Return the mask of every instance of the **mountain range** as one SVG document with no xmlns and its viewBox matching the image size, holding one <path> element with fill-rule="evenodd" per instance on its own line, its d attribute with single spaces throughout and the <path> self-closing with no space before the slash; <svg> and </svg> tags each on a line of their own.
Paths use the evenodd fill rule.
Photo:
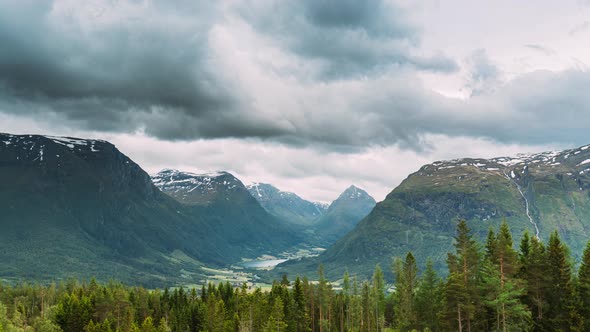
<svg viewBox="0 0 590 332">
<path fill-rule="evenodd" d="M 333 278 L 341 277 L 345 270 L 369 276 L 378 262 L 389 273 L 393 257 L 402 257 L 411 250 L 423 266 L 428 257 L 440 271 L 446 271 L 446 253 L 452 250 L 454 232 L 458 220 L 466 220 L 476 237 L 483 241 L 490 227 L 496 228 L 506 218 L 517 242 L 524 231 L 545 241 L 553 230 L 557 230 L 571 249 L 574 260 L 578 260 L 590 236 L 590 145 L 578 148 L 560 151 L 487 159 L 467 158 L 448 161 L 440 161 L 425 165 L 416 172 L 411 174 L 382 201 L 357 226 L 317 258 L 284 263 L 277 268 L 275 273 L 312 274 L 317 270 L 318 264 L 323 264 L 327 274 Z"/>
<path fill-rule="evenodd" d="M 284 192 L 269 184 L 256 183 L 247 187 L 250 192 L 269 213 L 297 227 L 298 226 L 305 235 L 308 243 L 320 246 L 328 246 L 354 228 L 372 209 L 377 202 L 365 191 L 353 185 L 349 187 L 344 191 L 330 204 L 308 201 L 291 192 Z"/>
<path fill-rule="evenodd" d="M 309 239 L 304 219 L 315 222 L 329 215 L 348 217 L 345 205 L 333 203 L 334 207 L 299 199 L 303 210 L 309 207 L 314 211 L 297 220 L 284 221 L 285 215 L 275 213 L 282 202 L 277 199 L 263 207 L 238 178 L 227 172 L 196 174 L 167 169 L 150 177 L 144 170 L 107 141 L 53 136 L 0 134 L 0 242 L 0 278 L 13 281 L 25 277 L 34 280 L 52 280 L 70 277 L 108 279 L 112 278 L 147 285 L 200 282 L 206 267 L 226 267 L 231 264 L 265 255 L 275 255 L 303 244 L 328 245 L 315 235 Z M 336 220 L 334 226 L 343 222 L 352 228 L 362 217 L 352 220 Z M 296 213 L 296 204 L 291 206 L 292 216 Z"/>
<path fill-rule="evenodd" d="M 48 136 L 0 134 L 0 277 L 9 280 L 31 279 L 46 280 L 72 277 L 108 279 L 112 278 L 147 285 L 198 282 L 203 275 L 204 267 L 223 267 L 242 260 L 268 254 L 277 254 L 304 244 L 334 244 L 318 257 L 290 261 L 278 266 L 273 273 L 312 275 L 322 263 L 329 278 L 339 278 L 345 270 L 368 276 L 379 263 L 387 273 L 393 257 L 401 257 L 412 250 L 422 266 L 427 258 L 432 259 L 437 270 L 445 271 L 446 253 L 452 249 L 454 232 L 458 220 L 465 219 L 477 238 L 484 239 L 490 226 L 496 228 L 505 219 L 512 229 L 516 243 L 524 231 L 545 241 L 555 229 L 570 247 L 574 261 L 578 259 L 590 235 L 590 145 L 568 150 L 487 159 L 469 158 L 433 162 L 412 173 L 381 202 L 376 203 L 364 190 L 351 186 L 328 206 L 305 200 L 295 194 L 285 193 L 270 185 L 257 184 L 246 187 L 239 179 L 227 172 L 196 174 L 167 169 L 151 176 L 107 141 Z"/>
<path fill-rule="evenodd" d="M 297 225 L 302 225 L 307 226 L 315 224 L 321 216 L 323 216 L 328 208 L 329 204 L 308 201 L 291 192 L 282 191 L 270 184 L 260 183 L 255 183 L 247 186 L 250 193 L 268 212 L 284 221 Z"/>
<path fill-rule="evenodd" d="M 279 253 L 291 247 L 304 241 L 303 236 L 293 227 L 268 213 L 249 192 L 241 181 L 228 172 L 197 174 L 167 169 L 152 176 L 153 183 L 164 193 L 182 203 L 191 214 L 207 220 L 209 240 L 216 243 L 222 243 L 226 249 L 221 251 L 225 259 L 221 263 L 233 263 L 238 262 L 243 258 L 255 258 L 262 254 Z"/>
<path fill-rule="evenodd" d="M 187 198 L 185 204 L 162 192 L 153 184 L 149 175 L 138 165 L 106 141 L 49 136 L 0 134 L 0 238 L 0 278 L 14 280 L 25 277 L 36 280 L 46 280 L 70 277 L 88 278 L 94 276 L 105 281 L 111 278 L 149 285 L 179 281 L 195 281 L 204 266 L 224 266 L 245 257 L 253 258 L 263 254 L 280 252 L 298 243 L 300 238 L 263 209 L 237 180 L 235 196 L 221 198 L 213 194 L 200 199 Z M 227 180 L 236 181 L 226 174 Z"/>
</svg>

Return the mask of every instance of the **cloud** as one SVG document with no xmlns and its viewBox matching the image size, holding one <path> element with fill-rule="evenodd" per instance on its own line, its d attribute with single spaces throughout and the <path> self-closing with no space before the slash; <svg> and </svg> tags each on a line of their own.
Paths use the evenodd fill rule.
<svg viewBox="0 0 590 332">
<path fill-rule="evenodd" d="M 585 21 L 581 23 L 576 25 L 569 31 L 569 35 L 572 36 L 587 31 L 590 27 L 590 21 Z"/>
<path fill-rule="evenodd" d="M 525 47 L 531 50 L 540 52 L 541 53 L 547 56 L 553 56 L 557 54 L 557 52 L 556 51 L 552 49 L 541 45 L 535 44 L 529 44 L 525 45 Z"/>
<path fill-rule="evenodd" d="M 247 2 L 239 6 L 238 10 L 244 19 L 250 23 L 259 33 L 269 35 L 284 48 L 307 60 L 317 62 L 320 67 L 319 78 L 328 80 L 375 75 L 391 68 L 409 67 L 421 70 L 443 72 L 455 72 L 458 68 L 456 62 L 440 53 L 425 55 L 419 53 L 420 31 L 407 20 L 407 15 L 402 8 L 389 1 L 379 0 L 362 1 L 346 0 L 327 0 L 281 1 L 269 0 L 260 2 Z"/>
<path fill-rule="evenodd" d="M 492 61 L 489 57 L 485 49 L 479 49 L 472 52 L 472 54 L 466 59 L 469 67 L 469 75 L 466 86 L 471 91 L 471 95 L 474 96 L 490 92 L 498 87 L 501 73 L 497 66 Z"/>
<path fill-rule="evenodd" d="M 228 117 L 236 108 L 240 97 L 223 78 L 217 75 L 215 59 L 211 58 L 208 47 L 208 32 L 217 14 L 214 1 L 203 1 L 195 5 L 185 2 L 167 6 L 134 1 L 95 4 L 90 9 L 83 3 L 71 1 L 42 2 L 26 1 L 10 1 L 0 4 L 0 44 L 4 45 L 0 57 L 0 84 L 3 99 L 20 101 L 21 107 L 6 107 L 5 110 L 16 112 L 43 112 L 48 108 L 63 115 L 70 120 L 81 120 L 90 128 L 119 131 L 138 129 L 128 123 L 136 121 L 138 128 L 146 125 L 154 114 L 178 115 L 198 124 L 202 118 Z M 152 131 L 163 137 L 175 138 L 162 128 L 145 127 L 146 131 Z M 196 128 L 196 135 L 207 136 L 207 131 Z M 127 128 L 121 128 L 122 123 L 127 123 Z"/>
<path fill-rule="evenodd" d="M 583 125 L 589 121 L 590 99 L 580 87 L 590 86 L 590 74 L 584 71 L 536 72 L 522 75 L 512 81 L 499 83 L 502 72 L 483 49 L 473 52 L 467 59 L 468 86 L 474 93 L 466 100 L 445 97 L 429 89 L 419 78 L 419 72 L 434 70 L 443 76 L 456 63 L 440 54 L 429 54 L 420 48 L 420 30 L 407 21 L 405 12 L 388 1 L 338 1 L 338 6 L 329 1 L 259 1 L 236 4 L 204 1 L 175 3 L 123 1 L 112 3 L 99 2 L 90 7 L 77 1 L 5 2 L 0 5 L 0 42 L 7 47 L 0 54 L 0 112 L 23 115 L 78 130 L 124 133 L 139 133 L 165 140 L 240 139 L 277 143 L 296 148 L 312 147 L 323 152 L 354 153 L 374 148 L 393 146 L 425 153 L 431 148 L 427 135 L 463 136 L 496 140 L 506 143 L 545 144 L 557 142 L 586 143 Z"/>
</svg>

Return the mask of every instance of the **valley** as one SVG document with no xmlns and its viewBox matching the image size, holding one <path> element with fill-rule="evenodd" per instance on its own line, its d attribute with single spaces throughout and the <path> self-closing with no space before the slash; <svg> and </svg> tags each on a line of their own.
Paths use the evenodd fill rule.
<svg viewBox="0 0 590 332">
<path fill-rule="evenodd" d="M 481 285 L 461 284 L 459 290 L 473 288 L 477 296 L 497 296 L 495 267 L 504 272 L 503 262 L 547 270 L 563 264 L 563 269 L 575 269 L 579 264 L 581 274 L 590 262 L 587 246 L 590 229 L 590 147 L 490 159 L 470 158 L 432 162 L 411 174 L 378 203 L 362 189 L 351 185 L 330 204 L 312 202 L 268 184 L 246 185 L 231 173 L 222 171 L 199 174 L 167 169 L 150 176 L 109 142 L 76 138 L 1 134 L 0 139 L 0 184 L 0 203 L 3 209 L 0 257 L 0 295 L 3 287 L 18 287 L 22 281 L 71 283 L 91 281 L 88 289 L 109 281 L 102 291 L 123 292 L 111 279 L 142 287 L 126 291 L 130 301 L 147 286 L 158 297 L 160 286 L 167 289 L 158 301 L 169 301 L 170 290 L 180 299 L 185 289 L 191 289 L 191 306 L 214 316 L 215 310 L 207 300 L 208 293 L 225 306 L 234 297 L 251 300 L 279 293 L 287 303 L 306 286 L 308 299 L 321 302 L 324 295 L 336 299 L 346 294 L 350 311 L 358 300 L 399 306 L 406 273 L 418 279 L 416 271 L 424 271 L 419 282 L 438 294 L 420 295 L 420 289 L 413 296 L 440 299 L 425 310 L 445 313 L 441 295 L 454 296 L 453 275 L 474 273 L 481 280 Z M 393 326 L 391 312 L 360 306 L 372 316 L 367 322 Z M 460 270 L 455 261 L 467 251 L 480 252 L 469 257 L 476 270 Z M 310 319 L 309 324 L 320 322 L 342 327 L 347 324 L 342 320 Z M 44 322 L 75 331 L 78 327 L 57 319 Z M 507 280 L 535 279 L 536 275 L 511 273 Z M 73 297 L 60 285 L 60 307 Z M 157 315 L 160 327 L 177 322 Z M 442 324 L 436 317 L 422 317 L 431 326 Z M 408 324 L 422 325 L 411 317 L 423 315 L 421 311 L 408 316 Z M 194 325 L 215 320 L 195 315 Z M 249 321 L 240 308 L 234 313 L 245 322 Z M 478 297 L 479 308 L 493 309 Z M 517 319 L 510 327 L 529 324 Z M 514 243 L 520 243 L 520 254 L 513 250 Z M 544 311 L 532 301 L 529 308 Z M 304 310 L 319 314 L 313 305 Z M 252 303 L 249 310 L 266 306 Z M 149 330 L 149 322 L 136 321 Z M 483 251 L 475 242 L 486 243 Z M 539 255 L 532 262 L 526 255 Z M 478 316 L 477 324 L 488 324 Z M 231 321 L 222 314 L 219 321 Z M 503 252 L 510 256 L 493 258 Z M 547 301 L 556 301 L 547 292 Z M 554 264 L 542 263 L 555 258 Z M 359 279 L 364 291 L 359 293 Z M 101 324 L 115 324 L 106 319 Z M 474 289 L 485 289 L 481 295 Z"/>
</svg>

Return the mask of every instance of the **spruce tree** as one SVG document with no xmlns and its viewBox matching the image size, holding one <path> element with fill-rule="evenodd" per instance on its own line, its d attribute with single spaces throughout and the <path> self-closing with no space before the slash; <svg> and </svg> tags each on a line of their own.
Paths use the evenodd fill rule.
<svg viewBox="0 0 590 332">
<path fill-rule="evenodd" d="M 487 236 L 485 248 L 485 258 L 490 259 L 494 258 L 497 245 L 497 242 L 495 233 L 492 227 L 491 226 L 489 227 Z"/>
<path fill-rule="evenodd" d="M 372 296 L 374 304 L 375 326 L 375 330 L 378 332 L 383 330 L 384 326 L 385 287 L 384 276 L 379 264 L 377 264 L 373 275 L 372 282 Z"/>
<path fill-rule="evenodd" d="M 394 310 L 396 317 L 396 325 L 400 331 L 409 331 L 417 327 L 418 320 L 416 308 L 416 293 L 418 286 L 417 265 L 414 257 L 411 252 L 408 252 L 404 261 L 398 259 L 394 264 L 394 273 L 396 278 L 396 282 L 395 286 L 396 290 L 396 300 Z"/>
<path fill-rule="evenodd" d="M 547 297 L 549 308 L 548 307 L 547 317 L 550 329 L 566 331 L 570 329 L 570 317 L 574 308 L 572 303 L 574 292 L 572 280 L 571 267 L 569 260 L 567 247 L 561 241 L 556 230 L 550 236 L 547 252 L 548 267 L 546 271 L 551 287 Z"/>
<path fill-rule="evenodd" d="M 530 246 L 528 254 L 524 260 L 520 258 L 524 268 L 520 269 L 525 273 L 523 277 L 527 286 L 527 292 L 524 297 L 524 301 L 531 310 L 534 327 L 534 331 L 542 331 L 547 330 L 547 311 L 549 307 L 547 298 L 549 289 L 551 287 L 548 275 L 548 262 L 546 250 L 544 244 L 537 238 L 533 236 L 530 240 Z"/>
<path fill-rule="evenodd" d="M 431 260 L 429 259 L 426 264 L 426 268 L 419 283 L 418 289 L 416 292 L 416 310 L 418 318 L 417 320 L 420 329 L 429 329 L 436 332 L 441 330 L 440 318 L 439 316 L 443 309 L 444 291 L 443 284 L 440 278 L 438 277 Z"/>
<path fill-rule="evenodd" d="M 469 228 L 464 220 L 461 220 L 457 227 L 457 234 L 455 237 L 455 244 L 456 254 L 449 253 L 447 261 L 449 269 L 449 275 L 447 283 L 446 312 L 452 329 L 469 332 L 477 330 L 474 319 L 480 303 L 478 293 L 479 270 L 480 266 L 480 253 L 477 244 L 473 238 Z"/>
<path fill-rule="evenodd" d="M 584 319 L 584 323 L 585 331 L 590 331 L 590 242 L 588 242 L 583 253 L 582 261 L 579 269 L 578 276 L 578 289 L 577 294 L 580 301 L 579 310 L 581 315 Z"/>
</svg>

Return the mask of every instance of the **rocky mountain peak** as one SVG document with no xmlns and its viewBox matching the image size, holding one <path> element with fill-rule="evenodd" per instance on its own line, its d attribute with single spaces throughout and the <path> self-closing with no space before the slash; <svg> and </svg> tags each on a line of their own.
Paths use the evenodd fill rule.
<svg viewBox="0 0 590 332">
<path fill-rule="evenodd" d="M 38 171 L 45 176 L 38 181 L 39 186 L 50 187 L 56 182 L 63 184 L 74 182 L 82 188 L 84 183 L 88 183 L 85 193 L 89 194 L 96 190 L 103 193 L 110 192 L 122 194 L 132 191 L 138 194 L 152 195 L 156 190 L 153 186 L 148 175 L 135 163 L 121 152 L 112 144 L 102 140 L 36 135 L 16 135 L 0 133 L 0 163 L 4 166 L 10 168 L 24 168 Z M 98 184 L 98 188 L 93 187 Z"/>
<path fill-rule="evenodd" d="M 151 176 L 152 181 L 156 187 L 171 196 L 184 203 L 189 204 L 205 205 L 217 200 L 228 200 L 237 193 L 246 193 L 246 189 L 242 182 L 230 173 L 223 171 L 203 173 L 199 174 L 171 169 L 165 169 Z"/>
<path fill-rule="evenodd" d="M 368 201 L 374 204 L 375 200 L 364 190 L 353 185 L 350 185 L 346 190 L 342 192 L 339 196 L 331 205 L 340 201 L 348 202 L 353 201 Z"/>
<path fill-rule="evenodd" d="M 311 225 L 326 212 L 327 205 L 322 203 L 307 201 L 296 194 L 291 192 L 281 190 L 270 184 L 262 183 L 252 183 L 246 187 L 250 193 L 268 212 L 277 217 L 290 223 L 302 225 Z"/>
</svg>

